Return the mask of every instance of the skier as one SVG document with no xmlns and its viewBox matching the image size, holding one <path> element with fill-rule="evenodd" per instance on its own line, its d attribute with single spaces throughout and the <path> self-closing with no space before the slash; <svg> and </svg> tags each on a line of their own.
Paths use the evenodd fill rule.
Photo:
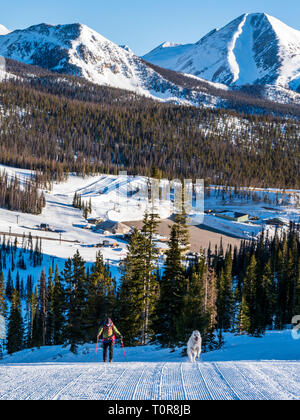
<svg viewBox="0 0 300 420">
<path fill-rule="evenodd" d="M 107 318 L 105 322 L 103 327 L 100 328 L 97 338 L 98 338 L 98 341 L 101 336 L 103 340 L 103 360 L 105 364 L 107 361 L 107 349 L 109 349 L 109 362 L 112 363 L 113 359 L 113 355 L 115 340 L 115 335 L 116 335 L 122 339 L 123 338 L 121 334 L 113 323 L 111 319 Z"/>
</svg>

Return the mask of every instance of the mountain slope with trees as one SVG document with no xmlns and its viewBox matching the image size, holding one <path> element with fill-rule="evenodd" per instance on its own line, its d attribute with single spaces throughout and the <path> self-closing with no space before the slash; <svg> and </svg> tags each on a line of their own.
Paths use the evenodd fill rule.
<svg viewBox="0 0 300 420">
<path fill-rule="evenodd" d="M 148 102 L 132 96 L 129 102 L 122 97 L 123 93 L 104 89 L 102 100 L 76 95 L 73 89 L 54 93 L 49 93 L 33 88 L 12 81 L 0 83 L 0 100 L 2 111 L 0 118 L 0 159 L 3 164 L 42 171 L 46 178 L 54 177 L 61 181 L 69 171 L 83 175 L 97 172 L 116 173 L 126 169 L 129 173 L 149 176 L 154 166 L 160 169 L 162 176 L 173 178 L 205 178 L 208 182 L 216 184 L 288 188 L 299 188 L 299 124 L 297 119 L 289 119 L 267 115 L 249 115 L 228 110 L 185 107 Z"/>
</svg>

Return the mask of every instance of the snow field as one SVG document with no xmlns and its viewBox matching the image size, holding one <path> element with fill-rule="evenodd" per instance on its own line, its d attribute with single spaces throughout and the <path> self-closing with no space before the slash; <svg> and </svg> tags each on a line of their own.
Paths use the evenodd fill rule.
<svg viewBox="0 0 300 420">
<path fill-rule="evenodd" d="M 71 174 L 67 181 L 59 184 L 54 184 L 52 191 L 45 191 L 46 205 L 41 215 L 24 214 L 17 212 L 0 209 L 0 235 L 6 234 L 7 240 L 9 229 L 14 234 L 22 235 L 31 233 L 35 241 L 36 236 L 54 239 L 54 241 L 42 239 L 42 251 L 44 255 L 43 265 L 33 270 L 28 264 L 27 271 L 20 270 L 20 275 L 25 281 L 28 274 L 32 274 L 36 282 L 43 268 L 48 272 L 53 256 L 61 271 L 66 259 L 72 257 L 78 250 L 87 263 L 94 263 L 99 248 L 94 248 L 98 244 L 108 239 L 111 244 L 118 242 L 118 248 L 101 248 L 105 260 L 109 263 L 111 273 L 118 280 L 120 276 L 119 264 L 127 256 L 127 243 L 112 234 L 105 235 L 84 229 L 87 225 L 87 221 L 83 219 L 83 212 L 72 207 L 74 193 L 81 194 L 82 200 L 88 203 L 91 199 L 93 212 L 90 217 L 98 217 L 104 220 L 111 219 L 117 222 L 133 222 L 142 220 L 145 212 L 149 205 L 144 193 L 148 181 L 146 177 L 139 176 L 133 177 L 105 175 L 100 175 L 81 178 Z M 290 191 L 286 194 L 279 193 L 279 203 L 275 206 L 276 191 L 256 190 L 257 196 L 267 195 L 271 204 L 262 201 L 256 202 L 235 198 L 231 202 L 227 196 L 224 202 L 222 198 L 222 193 L 218 195 L 217 191 L 212 188 L 210 196 L 205 198 L 205 208 L 210 209 L 243 212 L 260 217 L 260 223 L 238 223 L 218 218 L 211 215 L 204 215 L 203 224 L 207 228 L 218 232 L 219 237 L 226 235 L 248 239 L 258 235 L 262 229 L 262 220 L 269 218 L 280 217 L 288 223 L 291 220 L 296 222 L 300 219 L 299 197 L 297 202 L 298 191 Z M 171 199 L 154 203 L 161 219 L 166 220 L 174 213 L 174 204 Z M 31 171 L 0 165 L 0 171 L 6 171 L 11 178 L 17 176 L 21 183 L 30 178 Z M 44 232 L 37 229 L 41 223 L 49 224 L 58 232 Z M 191 220 L 198 225 L 200 219 L 197 215 L 191 214 Z M 60 243 L 60 235 L 61 231 L 62 240 L 73 241 L 73 243 L 64 242 Z M 270 235 L 276 230 L 272 227 L 268 227 Z M 203 238 L 204 232 L 199 230 L 199 235 Z M 265 206 L 271 206 L 272 210 L 267 210 Z M 166 244 L 161 243 L 159 247 L 164 248 Z M 21 247 L 22 242 L 20 238 L 18 246 Z M 196 251 L 203 245 L 198 244 Z M 11 242 L 16 238 L 12 237 Z"/>
<path fill-rule="evenodd" d="M 191 365 L 186 357 L 181 357 L 181 349 L 177 349 L 173 352 L 153 346 L 126 348 L 127 362 L 124 362 L 123 349 L 116 344 L 114 364 L 103 364 L 101 347 L 95 359 L 95 343 L 79 346 L 77 355 L 70 353 L 69 349 L 60 346 L 44 347 L 40 349 L 27 349 L 10 356 L 6 355 L 0 362 L 0 400 L 160 400 L 300 400 L 300 340 L 293 340 L 290 329 L 283 331 L 270 331 L 262 338 L 224 334 L 225 346 L 220 350 L 202 354 L 199 362 Z"/>
<path fill-rule="evenodd" d="M 300 362 L 220 362 L 191 364 L 187 363 L 117 363 L 112 365 L 96 364 L 59 365 L 53 364 L 28 365 L 0 366 L 0 399 L 4 400 L 184 400 L 300 400 L 300 392 L 299 376 L 300 372 Z"/>
</svg>

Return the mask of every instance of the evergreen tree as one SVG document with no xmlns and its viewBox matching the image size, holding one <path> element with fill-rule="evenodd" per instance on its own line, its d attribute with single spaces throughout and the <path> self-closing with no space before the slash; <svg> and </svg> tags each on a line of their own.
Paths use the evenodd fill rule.
<svg viewBox="0 0 300 420">
<path fill-rule="evenodd" d="M 287 308 L 284 322 L 288 325 L 291 321 L 295 312 L 295 300 L 297 277 L 297 260 L 295 257 L 294 249 L 290 246 L 287 252 L 286 257 L 286 276 L 287 298 Z"/>
<path fill-rule="evenodd" d="M 74 208 L 77 208 L 78 204 L 78 197 L 76 191 L 73 198 L 73 202 L 72 204 Z"/>
<path fill-rule="evenodd" d="M 166 261 L 164 273 L 160 282 L 160 296 L 156 310 L 155 323 L 155 336 L 161 345 L 174 348 L 181 340 L 181 331 L 178 327 L 178 321 L 182 315 L 182 311 L 187 287 L 187 282 L 185 276 L 185 269 L 182 263 L 182 257 L 183 249 L 181 246 L 181 233 L 178 224 L 174 224 L 171 229 L 169 244 L 169 248 L 166 253 Z"/>
<path fill-rule="evenodd" d="M 53 299 L 54 289 L 53 274 L 51 266 L 50 265 L 48 274 L 47 295 L 47 310 L 46 331 L 46 344 L 49 345 L 53 345 L 54 341 L 54 325 L 53 304 Z"/>
<path fill-rule="evenodd" d="M 89 341 L 94 341 L 97 333 L 98 326 L 103 323 L 106 318 L 114 318 L 115 310 L 115 281 L 111 278 L 108 267 L 104 263 L 103 257 L 101 251 L 99 251 L 96 256 L 96 262 L 92 268 L 91 273 L 88 277 L 87 296 L 85 319 L 86 327 L 85 327 L 87 339 Z"/>
<path fill-rule="evenodd" d="M 11 307 L 10 314 L 8 319 L 7 338 L 7 343 L 6 345 L 8 354 L 12 354 L 16 352 L 21 351 L 24 347 L 24 328 L 21 310 L 21 305 L 20 298 L 19 294 L 15 288 L 12 297 Z"/>
<path fill-rule="evenodd" d="M 39 292 L 39 322 L 41 323 L 40 327 L 41 333 L 41 345 L 44 346 L 46 345 L 47 323 L 47 312 L 48 308 L 47 295 L 47 290 L 46 275 L 44 270 L 43 270 L 40 277 Z"/>
<path fill-rule="evenodd" d="M 224 268 L 220 270 L 218 285 L 218 320 L 219 338 L 220 344 L 222 341 L 222 331 L 229 331 L 232 327 L 233 320 L 234 302 L 233 295 L 232 272 L 232 261 L 231 250 L 226 253 L 224 264 Z"/>
<path fill-rule="evenodd" d="M 9 300 L 11 300 L 13 292 L 13 282 L 11 272 L 11 271 L 9 268 L 8 274 L 6 288 L 6 295 Z"/>
<path fill-rule="evenodd" d="M 38 295 L 37 286 L 35 286 L 34 290 L 29 299 L 29 323 L 27 333 L 27 346 L 30 348 L 35 347 L 39 347 L 41 344 L 41 336 L 39 312 L 39 302 Z"/>
<path fill-rule="evenodd" d="M 274 256 L 276 256 L 276 266 L 277 288 L 277 303 L 276 324 L 276 328 L 283 329 L 286 321 L 287 305 L 288 297 L 287 278 L 286 267 L 285 263 L 284 256 L 287 252 L 287 244 L 286 239 L 284 239 L 283 250 L 280 247 Z"/>
<path fill-rule="evenodd" d="M 188 340 L 192 331 L 197 330 L 201 332 L 202 337 L 204 337 L 204 333 L 208 330 L 209 318 L 209 314 L 205 304 L 207 299 L 204 281 L 204 275 L 206 272 L 205 261 L 202 256 L 197 263 L 190 268 L 187 281 L 187 289 L 183 301 L 182 316 L 177 321 L 177 329 L 180 333 L 181 337 L 180 342 L 181 345 L 185 344 Z"/>
<path fill-rule="evenodd" d="M 83 212 L 83 217 L 84 219 L 88 219 L 89 211 L 89 209 L 87 205 L 85 204 L 84 203 Z"/>
<path fill-rule="evenodd" d="M 66 305 L 64 289 L 61 280 L 59 273 L 58 266 L 56 266 L 54 281 L 54 285 L 52 289 L 51 298 L 51 310 L 53 321 L 53 345 L 60 345 L 64 343 L 65 313 L 66 309 Z"/>
<path fill-rule="evenodd" d="M 273 315 L 275 312 L 275 285 L 274 280 L 272 275 L 271 264 L 270 258 L 265 265 L 262 272 L 261 276 L 259 280 L 259 284 L 258 297 L 261 308 L 261 313 L 263 317 L 262 323 L 264 328 L 268 327 L 269 328 L 273 329 Z"/>
<path fill-rule="evenodd" d="M 118 324 L 120 325 L 120 329 L 126 338 L 127 344 L 132 346 L 144 344 L 144 329 L 145 321 L 144 317 L 145 311 L 145 281 L 147 273 L 145 259 L 145 236 L 136 229 L 135 229 L 130 238 L 127 257 L 122 268 L 122 273 L 121 286 L 119 291 L 118 318 Z"/>
<path fill-rule="evenodd" d="M 144 306 L 145 310 L 143 315 L 144 323 L 142 334 L 142 343 L 146 344 L 151 337 L 153 333 L 151 322 L 153 312 L 157 303 L 158 295 L 158 281 L 157 274 L 158 252 L 154 242 L 154 237 L 157 232 L 158 222 L 158 216 L 153 207 L 151 213 L 146 212 L 143 222 L 142 234 L 144 235 L 145 267 L 144 292 Z"/>
<path fill-rule="evenodd" d="M 240 320 L 243 318 L 243 322 L 246 326 L 246 330 L 241 324 L 240 330 L 252 335 L 260 335 L 264 332 L 263 315 L 259 297 L 260 289 L 258 286 L 257 267 L 257 262 L 255 256 L 256 255 L 252 255 L 250 262 L 248 266 L 244 280 L 243 293 L 243 297 L 241 309 Z"/>
<path fill-rule="evenodd" d="M 4 317 L 5 319 L 6 315 L 7 306 L 6 297 L 5 284 L 4 279 L 4 275 L 2 269 L 0 272 L 0 315 Z"/>
<path fill-rule="evenodd" d="M 204 309 L 209 318 L 207 328 L 204 332 L 203 343 L 204 348 L 209 350 L 209 351 L 213 350 L 217 347 L 218 343 L 216 343 L 215 334 L 215 329 L 217 325 L 217 296 L 218 298 L 217 280 L 216 275 L 213 269 L 209 267 L 204 274 L 204 279 L 203 283 L 204 291 Z"/>
<path fill-rule="evenodd" d="M 5 288 L 3 271 L 1 269 L 0 276 L 0 317 L 3 317 L 4 320 L 6 320 L 6 312 L 7 308 L 6 297 Z M 0 361 L 3 357 L 3 347 L 4 339 L 2 338 L 0 338 Z M 2 344 L 1 342 L 2 340 Z"/>
<path fill-rule="evenodd" d="M 299 315 L 300 313 L 300 257 L 298 258 L 297 271 L 296 283 L 295 294 L 295 310 L 294 315 Z"/>
<path fill-rule="evenodd" d="M 239 316 L 239 330 L 240 334 L 244 333 L 249 334 L 251 330 L 250 312 L 246 297 L 246 294 L 243 294 Z"/>
<path fill-rule="evenodd" d="M 85 262 L 77 251 L 72 260 L 68 260 L 65 265 L 64 275 L 64 279 L 67 285 L 66 294 L 67 292 L 67 320 L 65 340 L 65 345 L 70 345 L 70 351 L 76 354 L 78 344 L 82 344 L 85 340 L 84 322 L 84 312 L 87 290 L 85 266 Z"/>
</svg>

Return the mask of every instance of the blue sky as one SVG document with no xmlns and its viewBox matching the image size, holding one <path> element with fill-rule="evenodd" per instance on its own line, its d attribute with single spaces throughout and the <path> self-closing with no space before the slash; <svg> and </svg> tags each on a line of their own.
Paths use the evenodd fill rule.
<svg viewBox="0 0 300 420">
<path fill-rule="evenodd" d="M 164 41 L 170 41 L 184 43 L 195 42 L 212 29 L 223 26 L 236 17 L 246 12 L 265 12 L 276 17 L 296 29 L 300 29 L 300 0 L 150 0 L 50 0 L 11 0 L 2 3 L 0 23 L 11 29 L 20 29 L 43 22 L 53 24 L 80 22 L 89 26 L 107 38 L 118 44 L 126 44 L 138 55 L 144 54 Z"/>
</svg>

